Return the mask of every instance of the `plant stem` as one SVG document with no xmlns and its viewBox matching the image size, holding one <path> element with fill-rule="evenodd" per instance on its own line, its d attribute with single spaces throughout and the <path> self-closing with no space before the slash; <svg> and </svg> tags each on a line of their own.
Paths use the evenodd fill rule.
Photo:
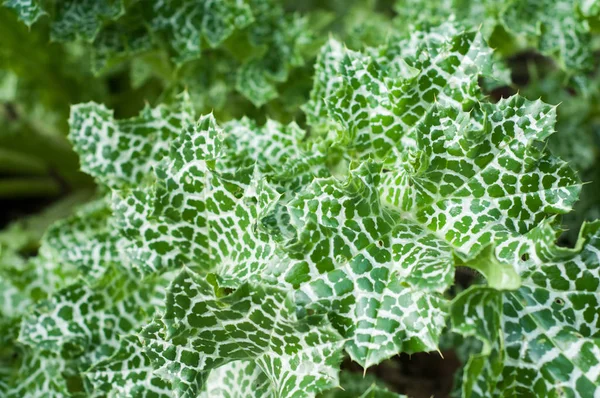
<svg viewBox="0 0 600 398">
<path fill-rule="evenodd" d="M 0 180 L 0 199 L 27 197 L 54 196 L 60 194 L 62 189 L 60 183 L 51 177 L 37 177 L 33 178 L 13 178 Z"/>
<path fill-rule="evenodd" d="M 11 150 L 1 149 L 0 147 L 0 172 L 24 174 L 35 174 L 40 175 L 47 174 L 48 170 L 46 165 L 43 162 L 36 158 L 23 153 Z"/>
</svg>

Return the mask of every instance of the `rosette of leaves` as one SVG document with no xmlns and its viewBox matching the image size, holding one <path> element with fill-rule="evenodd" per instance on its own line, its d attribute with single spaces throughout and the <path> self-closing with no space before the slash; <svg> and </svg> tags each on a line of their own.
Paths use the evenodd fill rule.
<svg viewBox="0 0 600 398">
<path fill-rule="evenodd" d="M 544 150 L 544 142 L 554 130 L 555 109 L 538 101 L 531 102 L 517 96 L 492 104 L 485 101 L 477 83 L 478 75 L 495 77 L 491 54 L 478 32 L 454 32 L 446 26 L 396 46 L 388 46 L 366 54 L 349 51 L 333 41 L 323 48 L 317 67 L 317 79 L 312 100 L 306 108 L 313 125 L 336 129 L 338 143 L 347 148 L 348 158 L 356 160 L 379 159 L 383 164 L 377 187 L 380 206 L 398 214 L 390 227 L 381 220 L 373 221 L 373 226 L 386 227 L 371 249 L 370 255 L 350 260 L 348 270 L 342 271 L 336 267 L 310 290 L 302 290 L 307 301 L 327 310 L 335 320 L 341 319 L 340 309 L 350 308 L 346 329 L 352 336 L 364 325 L 366 330 L 358 335 L 363 349 L 349 355 L 366 366 L 378 362 L 396 351 L 434 350 L 443 323 L 445 307 L 440 295 L 451 283 L 453 267 L 464 263 L 482 273 L 491 289 L 513 289 L 519 286 L 522 278 L 518 266 L 528 233 L 549 214 L 568 212 L 577 197 L 580 185 L 575 174 L 567 165 Z M 427 320 L 419 325 L 417 315 L 408 317 L 405 327 L 399 327 L 407 309 L 394 311 L 396 301 L 429 316 Z M 381 298 L 372 300 L 372 308 L 366 305 L 370 286 L 376 287 L 380 283 Z M 394 274 L 381 273 L 386 279 L 374 279 L 379 250 L 384 271 L 397 270 Z M 425 335 L 410 339 L 400 335 L 397 330 L 410 330 L 409 325 Z M 345 305 L 335 289 L 347 285 L 349 294 Z M 364 288 L 365 301 L 354 310 L 350 305 Z M 479 260 L 478 253 L 492 253 L 490 260 Z M 363 272 L 371 276 L 363 281 L 359 278 Z M 410 299 L 402 300 L 404 290 Z M 449 36 L 440 35 L 444 30 Z"/>
<path fill-rule="evenodd" d="M 552 131 L 555 117 L 552 107 L 514 97 L 491 105 L 479 101 L 476 85 L 473 91 L 461 90 L 444 76 L 445 66 L 457 74 L 463 68 L 479 67 L 485 72 L 485 63 L 470 62 L 467 50 L 472 44 L 457 51 L 468 57 L 453 59 L 450 51 L 473 41 L 464 36 L 461 40 L 443 43 L 438 54 L 428 52 L 424 44 L 416 53 L 420 58 L 411 59 L 411 48 L 402 49 L 406 65 L 397 70 L 386 57 L 369 56 L 344 50 L 338 43 L 330 42 L 321 55 L 317 71 L 319 79 L 314 92 L 318 97 L 307 108 L 316 125 L 326 123 L 339 131 L 337 140 L 349 149 L 349 156 L 354 159 L 381 158 L 387 170 L 381 177 L 382 194 L 387 203 L 401 208 L 401 216 L 416 224 L 424 223 L 425 235 L 438 236 L 430 241 L 448 244 L 460 259 L 457 264 L 471 267 L 484 274 L 487 285 L 469 289 L 453 301 L 452 314 L 455 331 L 484 341 L 484 350 L 468 361 L 462 389 L 462 396 L 503 396 L 515 394 L 594 396 L 598 384 L 596 335 L 598 298 L 595 271 L 598 263 L 593 246 L 593 224 L 582 229 L 582 237 L 576 249 L 560 249 L 553 244 L 559 231 L 541 219 L 526 221 L 533 208 L 558 213 L 567 211 L 577 196 L 579 185 L 573 171 L 534 143 L 543 142 Z M 518 152 L 524 156 L 528 177 L 511 179 L 509 166 Z M 306 296 L 324 301 L 329 311 L 342 307 L 328 303 L 334 290 L 322 284 Z M 502 119 L 502 110 L 542 123 L 536 126 L 525 121 L 506 124 L 508 130 L 493 123 Z M 472 139 L 478 140 L 489 136 L 489 155 L 476 149 Z M 544 182 L 561 181 L 558 196 L 552 199 Z M 512 136 L 517 126 L 532 128 L 533 136 L 525 132 Z M 551 164 L 558 180 L 544 173 L 545 164 Z M 460 118 L 458 109 L 469 110 L 468 120 Z M 425 77 L 439 77 L 436 84 L 426 83 Z M 463 203 L 469 204 L 464 218 L 460 216 Z M 500 219 L 509 220 L 512 226 L 495 224 Z M 345 279 L 337 274 L 336 281 L 350 282 L 357 277 Z M 533 197 L 549 199 L 545 206 Z M 369 261 L 363 261 L 362 269 L 370 270 Z M 402 143 L 399 155 L 393 142 Z M 520 211 L 512 207 L 518 197 Z M 418 91 L 431 95 L 409 96 Z M 373 328 L 364 338 L 373 339 Z M 393 84 L 399 74 L 402 84 Z M 494 245 L 482 250 L 481 243 Z M 451 116 L 443 109 L 455 109 Z M 508 217 L 499 216 L 504 208 Z M 453 173 L 445 173 L 454 164 Z M 387 310 L 384 316 L 389 322 L 390 316 Z M 347 323 L 356 325 L 360 318 Z M 537 183 L 529 184 L 532 175 Z"/>
<path fill-rule="evenodd" d="M 261 131 L 253 123 L 241 121 L 229 126 L 229 133 L 241 139 L 226 139 L 212 117 L 202 117 L 198 123 L 185 123 L 186 118 L 174 114 L 157 130 L 147 128 L 165 117 L 160 114 L 168 108 L 149 109 L 134 120 L 117 122 L 101 107 L 92 104 L 75 108 L 72 119 L 73 129 L 72 136 L 77 148 L 88 154 L 82 158 L 83 167 L 114 188 L 114 224 L 126 239 L 123 251 L 128 253 L 135 269 L 150 278 L 169 269 L 187 267 L 172 283 L 165 314 L 140 332 L 142 346 L 134 341 L 114 358 L 141 352 L 157 370 L 148 370 L 131 385 L 120 384 L 124 392 L 148 388 L 147 381 L 160 376 L 179 396 L 192 396 L 200 392 L 223 388 L 212 375 L 211 370 L 228 375 L 247 368 L 249 380 L 264 386 L 263 394 L 302 396 L 313 394 L 336 384 L 340 349 L 340 337 L 320 316 L 297 320 L 292 299 L 285 290 L 259 282 L 256 277 L 273 256 L 272 239 L 266 234 L 255 230 L 256 224 L 279 193 L 258 179 L 259 174 L 269 174 L 283 186 L 297 175 L 307 174 L 297 144 L 301 131 L 297 126 L 285 127 L 272 121 L 264 129 L 264 159 L 251 148 L 257 144 L 248 137 Z M 185 347 L 188 342 L 197 345 L 204 337 L 203 321 L 181 322 L 181 295 L 178 289 L 199 291 L 199 302 L 192 305 L 207 306 L 206 315 L 225 327 L 206 348 L 204 353 Z M 91 372 L 92 384 L 102 389 L 113 388 L 114 382 L 129 383 L 126 379 L 113 379 L 108 370 L 123 365 L 115 359 L 97 366 Z M 126 142 L 132 150 L 126 157 L 116 150 L 114 162 L 107 162 L 96 156 L 99 144 L 106 155 Z M 236 334 L 253 329 L 260 334 L 251 342 Z M 182 351 L 182 364 L 174 364 L 167 351 Z M 230 337 L 236 341 L 240 352 L 227 354 Z M 174 241 L 168 242 L 160 237 L 167 230 L 172 230 Z M 270 336 L 271 329 L 286 330 L 286 336 Z M 227 318 L 237 311 L 237 320 L 226 327 Z M 285 164 L 296 165 L 294 173 L 284 169 Z M 224 348 L 210 355 L 208 351 L 222 344 Z M 171 142 L 171 150 L 166 152 L 162 146 Z M 208 271 L 218 271 L 218 277 L 207 275 Z M 224 152 L 230 154 L 231 159 L 221 160 Z M 234 152 L 248 159 L 234 159 Z M 234 218 L 239 222 L 234 230 L 231 222 Z M 282 305 L 273 313 L 273 305 Z M 228 385 L 237 388 L 233 379 Z M 293 131 L 297 136 L 286 137 Z M 188 169 L 193 158 L 195 165 Z"/>
<path fill-rule="evenodd" d="M 491 104 L 476 84 L 480 77 L 503 79 L 481 34 L 446 26 L 417 33 L 410 39 L 355 53 L 332 40 L 321 50 L 311 102 L 305 108 L 313 132 L 309 137 L 298 125 L 268 121 L 263 127 L 245 118 L 219 126 L 210 114 L 197 120 L 185 95 L 177 105 L 147 108 L 134 119 L 116 120 L 105 107 L 91 103 L 73 107 L 70 137 L 81 156 L 83 169 L 112 191 L 110 200 L 91 207 L 47 235 L 52 257 L 73 265 L 84 278 L 51 298 L 21 325 L 24 343 L 64 356 L 85 381 L 87 391 L 113 395 L 238 396 L 240 386 L 253 385 L 258 396 L 311 396 L 337 386 L 341 350 L 366 368 L 397 354 L 436 350 L 445 323 L 463 297 L 483 287 L 502 296 L 506 290 L 527 296 L 531 272 L 554 265 L 552 257 L 534 256 L 531 250 L 547 238 L 538 230 L 548 217 L 570 211 L 581 186 L 574 171 L 546 150 L 544 143 L 554 130 L 555 107 L 516 96 Z M 484 276 L 486 285 L 470 289 L 451 304 L 445 295 L 457 265 L 472 267 Z M 170 282 L 163 304 L 150 311 L 134 298 L 144 286 L 163 286 L 153 280 Z M 105 333 L 119 306 L 142 311 L 117 336 Z M 72 297 L 99 297 L 98 313 L 70 319 L 82 303 Z M 138 286 L 121 295 L 131 273 L 138 275 Z M 572 377 L 551 372 L 545 379 Z M 96 330 L 88 326 L 99 318 L 103 323 Z M 496 366 L 510 372 L 510 362 Z M 557 313 L 548 321 L 563 322 Z"/>
</svg>

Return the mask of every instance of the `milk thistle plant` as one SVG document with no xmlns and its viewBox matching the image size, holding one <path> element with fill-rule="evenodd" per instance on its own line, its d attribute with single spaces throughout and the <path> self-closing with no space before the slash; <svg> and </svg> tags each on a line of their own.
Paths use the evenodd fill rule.
<svg viewBox="0 0 600 398">
<path fill-rule="evenodd" d="M 4 0 L 0 9 L 0 198 L 3 210 L 0 238 L 0 397 L 278 397 L 600 397 L 600 177 L 598 160 L 600 131 L 600 3 L 596 0 L 355 1 L 213 0 Z M 451 370 L 448 386 L 434 386 L 416 375 L 416 358 Z"/>
</svg>

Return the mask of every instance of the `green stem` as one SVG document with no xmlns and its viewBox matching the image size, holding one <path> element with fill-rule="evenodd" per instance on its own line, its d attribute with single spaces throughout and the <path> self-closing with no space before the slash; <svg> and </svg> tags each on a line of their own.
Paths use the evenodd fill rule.
<svg viewBox="0 0 600 398">
<path fill-rule="evenodd" d="M 61 193 L 61 187 L 58 181 L 50 177 L 34 178 L 13 178 L 0 180 L 0 199 L 30 197 L 55 196 Z"/>
<path fill-rule="evenodd" d="M 0 172 L 4 172 L 22 174 L 33 174 L 42 175 L 47 174 L 48 170 L 46 166 L 43 162 L 36 158 L 23 153 L 11 150 L 1 149 L 0 147 Z"/>
</svg>

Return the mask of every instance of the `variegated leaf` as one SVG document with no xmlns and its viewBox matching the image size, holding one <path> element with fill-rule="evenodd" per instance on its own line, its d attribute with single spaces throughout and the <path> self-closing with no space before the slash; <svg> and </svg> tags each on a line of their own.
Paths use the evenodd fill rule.
<svg viewBox="0 0 600 398">
<path fill-rule="evenodd" d="M 338 334 L 319 317 L 312 317 L 301 320 L 296 320 L 294 303 L 283 290 L 255 284 L 241 284 L 232 294 L 229 287 L 219 285 L 214 275 L 205 277 L 190 270 L 184 270 L 171 285 L 167 299 L 167 309 L 163 318 L 144 329 L 141 334 L 147 346 L 146 352 L 158 368 L 159 374 L 173 384 L 176 396 L 191 397 L 197 394 L 212 369 L 237 361 L 253 361 L 266 376 L 273 396 L 308 397 L 337 384 L 337 367 L 340 361 L 341 340 Z M 258 377 L 262 381 L 259 385 L 265 384 L 265 377 Z"/>
<path fill-rule="evenodd" d="M 599 8 L 595 0 L 549 0 L 545 1 L 527 0 L 523 1 L 501 0 L 481 0 L 470 2 L 452 1 L 454 2 L 411 0 L 398 0 L 396 5 L 399 15 L 396 26 L 406 31 L 406 27 L 415 24 L 438 24 L 455 17 L 456 22 L 472 28 L 480 27 L 490 41 L 497 42 L 500 46 L 500 51 L 509 54 L 531 47 L 535 48 L 543 54 L 555 58 L 562 68 L 570 72 L 578 72 L 588 70 L 592 66 L 593 50 L 591 29 L 589 23 L 589 17 L 597 17 Z"/>
<path fill-rule="evenodd" d="M 5 0 L 3 3 L 4 6 L 15 10 L 20 20 L 24 22 L 28 26 L 32 25 L 41 17 L 46 14 L 46 12 L 41 5 L 39 0 Z"/>
<path fill-rule="evenodd" d="M 260 209 L 276 198 L 276 194 L 267 184 L 252 184 L 253 169 L 242 169 L 234 175 L 218 173 L 214 168 L 221 155 L 222 131 L 216 124 L 212 116 L 205 116 L 196 124 L 184 130 L 172 148 L 170 156 L 156 170 L 156 185 L 143 190 L 139 189 L 116 195 L 115 207 L 120 227 L 125 235 L 133 242 L 132 258 L 144 274 L 184 265 L 206 270 L 218 269 L 225 270 L 240 263 L 243 259 L 247 259 L 245 273 L 263 265 L 257 260 L 269 256 L 272 251 L 268 243 L 268 237 L 255 236 L 253 231 L 257 226 Z M 259 250 L 256 245 L 264 249 Z"/>
<path fill-rule="evenodd" d="M 543 223 L 529 234 L 528 259 L 520 268 L 522 283 L 519 289 L 504 292 L 481 286 L 471 288 L 457 297 L 452 306 L 452 325 L 456 332 L 478 338 L 484 343 L 481 353 L 469 359 L 463 381 L 463 395 L 469 397 L 527 395 L 546 396 L 562 395 L 576 397 L 593 397 L 597 395 L 600 381 L 600 342 L 597 336 L 600 329 L 600 319 L 597 309 L 600 302 L 600 280 L 598 276 L 599 260 L 600 223 L 595 222 L 583 225 L 577 246 L 572 249 L 557 246 L 554 242 L 558 234 L 549 223 Z"/>
<path fill-rule="evenodd" d="M 307 107 L 309 118 L 317 128 L 332 119 L 342 128 L 338 138 L 359 158 L 377 158 L 391 163 L 402 157 L 402 150 L 415 145 L 414 130 L 435 105 L 448 106 L 467 109 L 482 97 L 477 80 L 479 76 L 503 78 L 494 68 L 492 53 L 479 32 L 459 32 L 451 25 L 444 25 L 438 29 L 428 33 L 418 35 L 418 39 L 404 40 L 362 53 L 341 49 L 341 45 L 331 41 L 323 48 L 317 68 L 317 79 L 313 89 L 312 98 Z"/>
<path fill-rule="evenodd" d="M 111 224 L 112 213 L 105 199 L 100 199 L 87 205 L 72 216 L 56 223 L 49 228 L 43 239 L 41 251 L 48 260 L 64 265 L 72 264 L 88 282 L 92 283 L 100 279 L 106 271 L 114 267 L 122 267 L 127 270 L 129 261 L 126 255 L 126 248 L 127 242 L 122 238 Z"/>
<path fill-rule="evenodd" d="M 94 391 L 103 393 L 110 397 L 166 398 L 171 396 L 171 386 L 166 382 L 154 374 L 154 369 L 139 340 L 136 336 L 124 336 L 121 340 L 119 349 L 110 357 L 95 364 L 84 373 L 91 383 Z"/>
<path fill-rule="evenodd" d="M 70 123 L 70 138 L 75 148 L 81 155 L 82 170 L 97 178 L 101 182 L 111 187 L 135 186 L 147 179 L 152 170 L 168 152 L 171 144 L 183 129 L 194 120 L 194 112 L 187 94 L 184 93 L 180 102 L 171 107 L 162 105 L 155 108 L 145 107 L 138 117 L 124 120 L 115 120 L 111 111 L 102 105 L 91 103 L 74 106 L 71 112 Z"/>
<path fill-rule="evenodd" d="M 278 277 L 281 284 L 289 284 L 298 289 L 297 301 L 312 310 L 328 312 L 332 323 L 347 340 L 346 349 L 352 359 L 366 367 L 376 364 L 400 352 L 414 352 L 437 349 L 437 340 L 445 321 L 445 302 L 441 293 L 452 283 L 453 259 L 449 246 L 410 220 L 403 220 L 400 214 L 380 200 L 377 183 L 380 167 L 366 164 L 352 172 L 347 181 L 341 182 L 333 178 L 315 180 L 312 184 L 288 205 L 291 222 L 298 232 L 284 247 L 286 254 L 270 272 Z"/>
<path fill-rule="evenodd" d="M 74 0 L 63 0 L 58 2 L 54 13 L 54 20 L 51 26 L 51 39 L 58 41 L 73 41 L 80 38 L 89 42 L 95 39 L 102 27 L 104 22 L 116 19 L 125 12 L 122 0 L 86 0 L 82 1 Z"/>
<path fill-rule="evenodd" d="M 242 0 L 229 0 L 207 1 L 180 3 L 169 0 L 161 0 L 152 3 L 152 16 L 149 21 L 152 30 L 162 33 L 166 36 L 174 51 L 174 58 L 177 63 L 182 63 L 199 57 L 201 52 L 203 38 L 213 47 L 217 46 L 230 35 L 234 30 L 243 28 L 254 20 L 248 4 Z"/>
<path fill-rule="evenodd" d="M 68 359 L 76 360 L 84 370 L 92 364 L 110 356 L 119 348 L 120 337 L 142 325 L 152 314 L 158 312 L 163 304 L 166 279 L 145 280 L 142 284 L 136 277 L 113 268 L 110 272 L 105 273 L 102 279 L 92 286 L 79 282 L 64 288 L 36 306 L 34 311 L 22 321 L 18 341 L 37 350 L 51 352 Z"/>
<path fill-rule="evenodd" d="M 280 279 L 299 288 L 299 301 L 309 307 L 327 311 L 335 326 L 348 340 L 346 347 L 352 358 L 365 366 L 376 364 L 400 351 L 436 350 L 438 337 L 444 325 L 445 301 L 440 294 L 451 285 L 456 252 L 459 258 L 471 259 L 489 244 L 495 244 L 498 255 L 511 259 L 520 257 L 521 237 L 550 214 L 569 212 L 581 189 L 577 176 L 566 164 L 547 153 L 542 145 L 554 130 L 555 109 L 539 101 L 531 102 L 517 96 L 492 104 L 483 101 L 475 78 L 483 71 L 488 75 L 494 75 L 490 52 L 478 33 L 456 33 L 449 28 L 450 37 L 430 32 L 420 39 L 418 46 L 406 42 L 374 52 L 369 50 L 331 59 L 341 59 L 339 69 L 343 81 L 325 101 L 330 103 L 328 114 L 340 121 L 339 145 L 346 148 L 348 158 L 362 160 L 372 157 L 382 159 L 383 169 L 368 170 L 365 163 L 342 184 L 334 178 L 316 180 L 288 205 L 290 223 L 298 230 L 297 235 L 287 243 L 288 258 L 274 268 Z M 485 272 L 489 283 L 495 286 L 518 286 L 517 264 Z M 333 51 L 334 46 L 329 42 L 325 51 Z M 482 265 L 471 262 L 471 266 L 483 270 Z M 316 82 L 316 88 L 330 81 Z M 381 62 L 380 54 L 390 55 Z"/>
<path fill-rule="evenodd" d="M 69 395 L 67 383 L 62 374 L 66 370 L 64 361 L 56 355 L 42 353 L 36 350 L 25 350 L 20 366 L 10 382 L 5 393 L 7 398 L 19 398 L 23 397 L 40 398 L 61 398 Z"/>
</svg>

